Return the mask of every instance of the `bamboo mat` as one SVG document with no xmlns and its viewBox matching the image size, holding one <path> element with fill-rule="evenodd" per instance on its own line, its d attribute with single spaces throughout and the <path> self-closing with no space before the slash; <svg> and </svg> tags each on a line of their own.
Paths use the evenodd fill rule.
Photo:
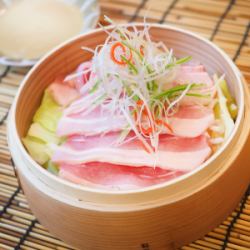
<svg viewBox="0 0 250 250">
<path fill-rule="evenodd" d="M 218 1 L 212 0 L 102 0 L 100 2 L 103 13 L 109 16 L 118 22 L 123 22 L 142 21 L 145 14 L 150 22 L 167 23 L 193 31 L 211 40 L 221 47 L 235 62 L 243 74 L 248 83 L 250 84 L 250 21 L 250 0 L 222 0 Z M 26 250 L 37 249 L 44 250 L 55 249 L 62 250 L 71 248 L 48 233 L 46 229 L 40 225 L 29 209 L 27 202 L 23 193 L 19 186 L 14 173 L 10 155 L 8 149 L 6 139 L 6 118 L 12 101 L 20 82 L 28 71 L 28 68 L 0 67 L 0 249 L 22 249 Z M 250 188 L 246 193 L 241 202 L 232 214 L 219 226 L 203 238 L 182 248 L 184 250 L 193 250 L 198 249 L 207 250 L 211 249 L 244 250 L 250 249 Z"/>
</svg>

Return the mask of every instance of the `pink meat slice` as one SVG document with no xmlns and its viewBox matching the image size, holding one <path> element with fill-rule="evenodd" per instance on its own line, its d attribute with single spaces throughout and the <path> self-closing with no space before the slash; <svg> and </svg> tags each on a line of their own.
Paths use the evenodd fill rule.
<svg viewBox="0 0 250 250">
<path fill-rule="evenodd" d="M 53 98 L 57 103 L 58 104 L 62 106 L 66 106 L 79 97 L 79 93 L 76 89 L 69 86 L 65 84 L 56 83 L 52 83 L 48 88 L 49 93 L 50 93 Z"/>
<path fill-rule="evenodd" d="M 63 164 L 60 165 L 60 169 L 59 176 L 65 179 L 78 184 L 82 184 L 94 187 L 107 188 L 113 188 L 122 190 L 126 190 L 138 188 L 145 187 L 164 182 L 172 179 L 183 174 L 183 172 L 179 171 L 174 171 L 166 170 L 159 168 L 141 167 L 135 168 L 126 166 L 118 165 L 114 165 L 109 163 L 91 162 L 92 163 L 80 164 L 77 165 Z"/>
<path fill-rule="evenodd" d="M 85 115 L 81 113 L 73 115 L 64 115 L 60 120 L 58 124 L 57 131 L 57 136 L 66 136 L 76 134 L 91 135 L 95 135 L 103 133 L 106 133 L 110 131 L 119 131 L 123 129 L 127 124 L 126 119 L 121 115 L 114 115 L 107 111 L 101 111 L 98 107 L 91 112 Z"/>
<path fill-rule="evenodd" d="M 202 83 L 209 87 L 213 86 L 213 82 L 209 75 L 205 70 L 204 66 L 202 65 L 192 66 L 188 65 L 186 66 L 182 66 L 178 72 L 176 76 L 175 81 L 178 84 L 184 84 L 195 83 L 199 84 Z"/>
<path fill-rule="evenodd" d="M 187 106 L 180 106 L 178 112 L 169 118 L 169 122 L 173 130 L 173 134 L 178 136 L 187 137 L 196 137 L 202 134 L 213 124 L 215 119 L 214 114 L 212 109 L 203 106 L 193 105 L 189 105 Z"/>
<path fill-rule="evenodd" d="M 67 76 L 65 74 L 61 74 L 57 76 L 53 82 L 54 83 L 67 85 L 73 88 L 75 88 L 75 81 L 73 80 L 69 80 L 67 81 L 65 80 Z"/>
<path fill-rule="evenodd" d="M 92 62 L 90 61 L 86 61 L 79 65 L 76 71 L 76 73 L 81 73 L 82 71 L 82 74 L 78 76 L 75 80 L 75 85 L 76 89 L 80 90 L 85 83 L 90 79 L 91 73 Z"/>
<path fill-rule="evenodd" d="M 90 136 L 86 137 L 82 136 L 73 136 L 69 138 L 67 142 L 62 145 L 55 148 L 54 153 L 52 157 L 52 161 L 60 164 L 64 163 L 69 164 L 80 164 L 92 162 L 104 162 L 119 165 L 123 165 L 137 167 L 145 166 L 154 168 L 156 166 L 163 169 L 179 171 L 190 171 L 200 165 L 208 158 L 211 153 L 211 148 L 209 147 L 207 137 L 203 135 L 195 138 L 185 138 L 168 135 L 161 135 L 159 139 L 159 146 L 157 152 L 153 154 L 146 152 L 141 142 L 134 135 L 130 134 L 127 139 L 132 139 L 120 146 L 116 143 L 120 133 L 112 133 L 101 136 Z"/>
<path fill-rule="evenodd" d="M 198 65 L 188 64 L 180 67 L 179 71 L 177 73 L 176 77 L 174 81 L 174 85 L 191 84 L 191 83 L 200 84 L 204 84 L 204 86 L 200 86 L 200 88 L 199 89 L 191 90 L 190 93 L 193 93 L 203 95 L 203 97 L 190 96 L 186 96 L 181 100 L 181 104 L 184 105 L 194 105 L 196 104 L 207 105 L 212 102 L 211 101 L 215 93 L 214 83 L 213 82 L 209 75 L 206 71 L 204 66 L 202 65 Z"/>
<path fill-rule="evenodd" d="M 181 66 L 181 72 L 189 72 L 187 73 L 196 72 L 205 72 L 205 67 L 203 65 L 199 64 L 200 65 L 185 65 Z"/>
<path fill-rule="evenodd" d="M 57 134 L 60 136 L 66 136 L 76 134 L 91 135 L 95 135 L 112 131 L 119 131 L 127 126 L 127 122 L 123 115 L 114 115 L 107 111 L 101 111 L 98 107 L 94 110 L 85 116 L 81 113 L 69 116 L 65 115 L 60 119 L 57 130 Z M 200 135 L 207 130 L 210 125 L 214 122 L 214 115 L 212 109 L 203 106 L 193 105 L 187 106 L 180 106 L 180 107 L 177 113 L 167 119 L 167 121 L 171 126 L 173 130 L 174 135 L 186 137 L 196 137 Z M 173 132 L 168 131 L 164 131 L 164 133 L 171 133 Z"/>
</svg>

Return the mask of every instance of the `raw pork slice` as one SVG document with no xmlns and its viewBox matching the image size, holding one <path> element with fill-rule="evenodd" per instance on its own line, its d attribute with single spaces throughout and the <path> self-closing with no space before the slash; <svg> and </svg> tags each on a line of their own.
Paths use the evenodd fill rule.
<svg viewBox="0 0 250 250">
<path fill-rule="evenodd" d="M 95 108 L 92 112 L 83 114 L 84 113 L 80 113 L 75 115 L 68 116 L 70 115 L 64 115 L 60 120 L 58 124 L 57 131 L 57 136 L 66 136 L 76 134 L 91 135 L 95 135 L 103 133 L 106 133 L 110 131 L 119 131 L 123 129 L 127 124 L 126 119 L 121 115 L 114 115 L 107 111 L 103 111 L 99 108 Z"/>
<path fill-rule="evenodd" d="M 58 136 L 66 136 L 76 134 L 91 135 L 95 135 L 112 131 L 119 131 L 123 129 L 127 126 L 127 122 L 123 115 L 118 115 L 112 114 L 108 111 L 101 111 L 99 107 L 89 113 L 84 115 L 84 112 L 70 116 L 65 114 L 60 120 L 58 125 L 57 132 Z M 190 106 L 180 106 L 180 107 L 177 113 L 167 119 L 167 121 L 171 126 L 173 131 L 164 131 L 164 133 L 170 133 L 177 136 L 190 137 L 196 137 L 200 135 L 207 130 L 210 125 L 214 122 L 214 117 L 212 109 L 202 106 L 192 105 Z"/>
<path fill-rule="evenodd" d="M 213 82 L 209 75 L 205 70 L 205 67 L 202 65 L 182 65 L 176 75 L 174 82 L 174 85 L 191 84 L 191 83 L 200 84 L 204 84 L 204 86 L 200 86 L 200 87 L 201 88 L 197 89 L 190 90 L 190 93 L 193 93 L 203 95 L 203 97 L 199 96 L 200 97 L 194 96 L 186 96 L 180 101 L 184 105 L 191 105 L 198 104 L 207 105 L 212 102 L 211 101 L 215 93 L 214 83 Z"/>
<path fill-rule="evenodd" d="M 60 165 L 60 170 L 59 175 L 63 178 L 77 184 L 87 184 L 91 187 L 99 187 L 114 188 L 122 190 L 126 190 L 149 186 L 152 185 L 161 183 L 174 178 L 183 174 L 184 173 L 180 171 L 176 171 L 164 170 L 160 168 L 141 167 L 135 168 L 126 166 L 116 165 L 107 163 L 91 162 L 93 163 L 81 164 L 77 165 L 63 164 Z"/>
<path fill-rule="evenodd" d="M 48 88 L 48 92 L 50 93 L 53 98 L 57 103 L 58 104 L 62 106 L 66 106 L 79 97 L 79 93 L 76 89 L 69 86 L 65 84 L 56 83 L 52 83 Z"/>
<path fill-rule="evenodd" d="M 182 65 L 181 67 L 181 71 L 184 72 L 190 73 L 193 72 L 205 72 L 205 68 L 204 66 L 200 64 L 196 65 L 190 65 L 186 64 L 188 65 Z"/>
<path fill-rule="evenodd" d="M 195 66 L 191 66 L 187 65 L 188 66 L 181 66 L 176 76 L 175 81 L 178 84 L 184 84 L 195 83 L 199 84 L 202 83 L 209 87 L 213 86 L 213 82 L 209 75 L 205 70 L 204 66 L 200 65 Z"/>
<path fill-rule="evenodd" d="M 189 105 L 191 106 L 180 106 L 180 107 L 177 113 L 172 116 L 168 119 L 172 129 L 174 135 L 185 137 L 196 137 L 200 135 L 206 131 L 214 122 L 214 120 L 215 120 L 213 111 L 211 108 L 207 108 L 203 106 L 193 105 Z"/>
<path fill-rule="evenodd" d="M 149 153 L 145 150 L 141 141 L 133 135 L 128 135 L 127 142 L 119 146 L 116 142 L 119 136 L 116 132 L 111 134 L 107 134 L 103 136 L 90 136 L 92 137 L 74 136 L 69 138 L 67 142 L 62 145 L 55 148 L 54 153 L 52 157 L 52 161 L 58 163 L 76 164 L 92 162 L 104 162 L 113 164 L 137 167 L 146 166 L 154 168 L 156 166 L 163 169 L 179 171 L 190 171 L 204 162 L 208 158 L 211 153 L 211 148 L 209 147 L 207 137 L 203 135 L 195 138 L 184 138 L 167 135 L 161 135 L 159 139 L 159 146 L 156 153 Z"/>
<path fill-rule="evenodd" d="M 92 62 L 90 61 L 86 61 L 79 65 L 76 71 L 76 73 L 83 73 L 73 80 L 75 80 L 75 84 L 76 90 L 77 88 L 80 92 L 80 90 L 84 84 L 88 81 L 91 75 L 91 70 L 90 70 L 92 66 Z"/>
</svg>

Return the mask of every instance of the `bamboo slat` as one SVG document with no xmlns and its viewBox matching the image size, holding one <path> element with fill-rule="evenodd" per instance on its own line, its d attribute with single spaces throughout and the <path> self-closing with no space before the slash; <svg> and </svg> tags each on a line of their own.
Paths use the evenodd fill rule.
<svg viewBox="0 0 250 250">
<path fill-rule="evenodd" d="M 243 74 L 248 83 L 250 83 L 250 0 L 223 0 L 219 1 L 213 0 L 125 0 L 101 0 L 100 2 L 102 13 L 108 15 L 118 22 L 142 21 L 144 16 L 147 16 L 148 21 L 157 22 L 162 22 L 174 25 L 196 32 L 207 38 L 212 40 L 225 51 L 235 62 Z M 60 250 L 73 249 L 54 237 L 41 225 L 36 220 L 30 211 L 24 195 L 18 187 L 18 183 L 14 173 L 7 145 L 6 136 L 6 120 L 7 114 L 20 82 L 29 70 L 29 68 L 20 68 L 0 66 L 0 249 L 19 249 L 30 250 L 39 249 L 43 250 L 56 249 Z M 213 249 L 240 250 L 245 250 L 250 249 L 250 198 L 249 193 L 242 202 L 229 217 L 205 237 L 190 244 L 182 248 L 184 250 L 209 250 Z"/>
</svg>

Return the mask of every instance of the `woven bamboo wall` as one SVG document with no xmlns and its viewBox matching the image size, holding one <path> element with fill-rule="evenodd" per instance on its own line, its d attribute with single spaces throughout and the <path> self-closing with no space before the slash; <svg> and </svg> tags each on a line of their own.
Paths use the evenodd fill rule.
<svg viewBox="0 0 250 250">
<path fill-rule="evenodd" d="M 149 22 L 167 23 L 193 31 L 213 41 L 223 49 L 235 62 L 250 85 L 250 82 L 250 9 L 250 0 L 221 0 L 219 1 L 211 0 L 112 0 L 100 0 L 102 13 L 109 16 L 118 22 L 123 22 L 142 21 L 145 14 Z M 39 249 L 43 250 L 56 249 L 72 249 L 59 240 L 50 235 L 45 228 L 42 227 L 30 211 L 28 205 L 15 177 L 11 160 L 6 141 L 6 119 L 10 106 L 19 84 L 29 69 L 27 68 L 20 69 L 12 67 L 5 67 L 1 66 L 0 69 L 0 249 Z M 227 220 L 203 238 L 183 248 L 187 250 L 202 249 L 207 250 L 211 249 L 244 250 L 250 249 L 250 190 L 248 190 L 239 205 Z"/>
</svg>

